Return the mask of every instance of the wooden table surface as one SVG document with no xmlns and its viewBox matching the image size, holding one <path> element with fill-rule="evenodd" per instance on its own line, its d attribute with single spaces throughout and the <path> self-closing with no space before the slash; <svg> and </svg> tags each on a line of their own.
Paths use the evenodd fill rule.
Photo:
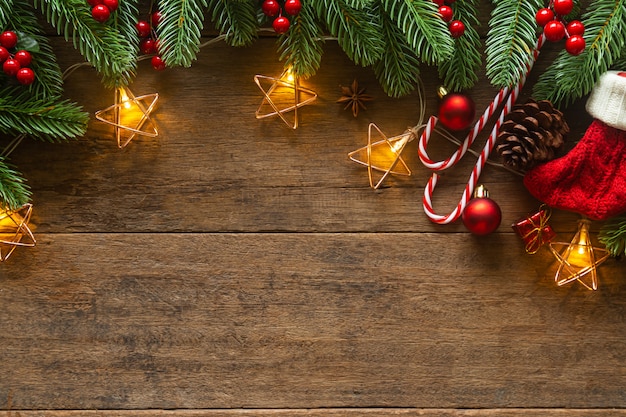
<svg viewBox="0 0 626 417">
<path fill-rule="evenodd" d="M 154 72 L 144 60 L 132 88 L 136 95 L 159 92 L 161 99 L 154 117 L 161 133 L 157 139 L 138 138 L 119 151 L 110 126 L 93 120 L 85 137 L 59 145 L 26 140 L 10 157 L 33 188 L 35 249 L 19 248 L 0 270 L 0 417 L 34 416 L 297 417 L 626 416 L 626 263 L 611 259 L 600 267 L 600 290 L 591 292 L 576 284 L 558 288 L 553 281 L 555 262 L 547 250 L 529 256 L 509 225 L 540 207 L 524 188 L 521 177 L 497 167 L 487 166 L 481 179 L 504 212 L 501 228 L 487 237 L 472 236 L 461 224 L 433 225 L 422 212 L 421 199 L 429 173 L 417 159 L 417 143 L 410 143 L 403 154 L 414 175 L 390 178 L 379 191 L 369 188 L 366 168 L 349 161 L 346 154 L 367 144 L 367 125 L 373 121 L 390 137 L 418 123 L 418 97 L 386 98 L 370 70 L 354 66 L 331 40 L 327 43 L 320 73 L 303 83 L 320 94 L 317 101 L 301 110 L 300 127 L 294 132 L 277 119 L 256 120 L 254 114 L 263 96 L 253 81 L 254 74 L 277 76 L 281 71 L 273 39 L 262 39 L 246 50 L 219 44 L 203 49 L 192 68 Z M 66 95 L 92 113 L 112 104 L 112 92 L 104 89 L 92 69 L 81 68 L 67 79 Z M 475 159 L 470 155 L 444 176 L 433 203 L 443 213 L 455 206 Z M 356 79 L 376 99 L 356 118 L 336 103 L 342 86 Z M 565 111 L 572 129 L 567 148 L 580 139 L 591 120 L 581 100 Z M 556 210 L 549 223 L 568 242 L 575 232 L 578 215 Z M 424 67 L 427 116 L 437 111 L 437 71 Z M 479 84 L 469 93 L 482 110 L 497 92 L 482 75 Z M 63 68 L 81 60 L 70 44 L 54 40 Z M 562 46 L 549 45 L 540 57 L 529 87 Z M 454 148 L 445 139 L 432 140 L 431 157 L 444 158 Z M 485 136 L 474 147 L 481 150 Z"/>
</svg>

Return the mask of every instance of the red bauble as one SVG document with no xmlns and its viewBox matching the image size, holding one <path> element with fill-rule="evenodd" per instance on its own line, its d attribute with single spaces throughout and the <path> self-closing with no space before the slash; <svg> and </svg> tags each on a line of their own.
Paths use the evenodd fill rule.
<svg viewBox="0 0 626 417">
<path fill-rule="evenodd" d="M 110 12 L 115 12 L 119 6 L 119 4 L 118 0 L 102 0 L 102 4 L 108 7 Z"/>
<path fill-rule="evenodd" d="M 284 4 L 284 10 L 289 14 L 293 16 L 298 15 L 302 7 L 300 0 L 286 0 Z"/>
<path fill-rule="evenodd" d="M 151 28 L 150 24 L 146 21 L 145 20 L 141 20 L 137 22 L 135 26 L 136 26 L 137 32 L 139 37 L 144 38 L 150 36 L 151 32 Z"/>
<path fill-rule="evenodd" d="M 536 22 L 538 26 L 543 27 L 549 22 L 554 19 L 554 14 L 552 10 L 548 8 L 543 8 L 538 10 L 535 16 Z"/>
<path fill-rule="evenodd" d="M 502 217 L 501 209 L 495 201 L 487 197 L 478 197 L 470 200 L 463 211 L 462 218 L 463 223 L 468 230 L 472 233 L 480 236 L 489 234 L 495 231 L 500 225 Z"/>
<path fill-rule="evenodd" d="M 19 63 L 16 59 L 10 58 L 6 60 L 5 60 L 3 64 L 3 70 L 7 75 L 11 76 L 15 76 L 21 67 Z"/>
<path fill-rule="evenodd" d="M 274 20 L 272 25 L 276 33 L 282 34 L 288 31 L 290 26 L 290 22 L 287 18 L 283 16 L 279 16 Z"/>
<path fill-rule="evenodd" d="M 583 35 L 584 33 L 585 27 L 583 23 L 581 21 L 577 20 L 573 20 L 567 24 L 566 28 L 569 35 Z"/>
<path fill-rule="evenodd" d="M 453 11 L 451 7 L 446 5 L 443 5 L 439 7 L 439 14 L 440 12 L 442 18 L 445 22 L 449 22 L 452 20 L 453 16 Z"/>
<path fill-rule="evenodd" d="M 158 71 L 162 71 L 166 69 L 166 65 L 165 63 L 160 56 L 156 55 L 157 56 L 152 57 L 151 62 L 152 67 L 156 70 Z"/>
<path fill-rule="evenodd" d="M 447 128 L 454 131 L 463 130 L 469 127 L 475 116 L 475 104 L 468 96 L 457 93 L 451 93 L 444 96 L 440 104 L 438 116 L 440 122 Z"/>
<path fill-rule="evenodd" d="M 453 38 L 457 38 L 462 36 L 464 34 L 465 30 L 465 26 L 462 21 L 457 20 L 454 20 L 449 23 L 449 27 L 450 33 Z"/>
<path fill-rule="evenodd" d="M 565 27 L 562 22 L 556 20 L 552 20 L 546 24 L 544 28 L 544 32 L 546 39 L 552 42 L 557 42 L 561 40 L 565 35 Z"/>
<path fill-rule="evenodd" d="M 567 15 L 572 12 L 574 5 L 573 0 L 554 0 L 553 4 L 553 8 L 556 14 L 563 16 Z"/>
<path fill-rule="evenodd" d="M 17 73 L 16 75 L 17 81 L 23 85 L 28 85 L 32 84 L 35 80 L 35 74 L 33 70 L 29 68 L 21 68 Z"/>
<path fill-rule="evenodd" d="M 143 39 L 140 43 L 140 51 L 144 54 L 152 54 L 157 52 L 156 42 L 153 39 L 149 38 L 145 38 L 147 39 Z"/>
<path fill-rule="evenodd" d="M 14 48 L 16 45 L 18 41 L 18 37 L 16 33 L 12 31 L 5 31 L 0 34 L 0 45 L 8 49 Z"/>
<path fill-rule="evenodd" d="M 575 56 L 580 55 L 585 49 L 586 45 L 585 41 L 583 37 L 579 35 L 572 35 L 566 40 L 565 44 L 565 48 L 568 53 Z"/>
<path fill-rule="evenodd" d="M 155 11 L 151 16 L 151 22 L 153 27 L 157 27 L 160 22 L 162 18 L 162 13 L 159 11 Z"/>
<path fill-rule="evenodd" d="M 275 0 L 265 0 L 262 4 L 262 10 L 265 15 L 272 17 L 278 15 L 280 11 L 280 7 L 279 3 Z"/>
<path fill-rule="evenodd" d="M 0 46 L 0 63 L 2 63 L 11 56 L 8 50 L 2 46 Z"/>
<path fill-rule="evenodd" d="M 32 60 L 32 56 L 31 55 L 28 51 L 24 50 L 18 50 L 14 55 L 14 59 L 15 59 L 19 62 L 21 67 L 27 67 L 31 64 Z"/>
<path fill-rule="evenodd" d="M 98 4 L 92 8 L 92 16 L 97 22 L 102 23 L 103 23 L 108 20 L 110 16 L 110 12 L 109 8 L 102 4 Z"/>
</svg>

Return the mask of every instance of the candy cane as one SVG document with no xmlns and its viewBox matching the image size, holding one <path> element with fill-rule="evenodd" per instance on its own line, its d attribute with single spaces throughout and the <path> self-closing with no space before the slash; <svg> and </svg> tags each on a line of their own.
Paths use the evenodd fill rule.
<svg viewBox="0 0 626 417">
<path fill-rule="evenodd" d="M 511 110 L 539 54 L 541 48 L 545 42 L 545 37 L 543 33 L 538 40 L 531 60 L 528 65 L 526 70 L 509 96 L 473 169 L 467 182 L 461 198 L 456 207 L 448 215 L 439 215 L 434 212 L 432 205 L 432 195 L 437 184 L 439 176 L 436 172 L 433 173 L 424 190 L 423 205 L 424 211 L 431 221 L 440 224 L 446 224 L 457 220 L 460 216 L 471 198 L 483 168 L 494 146 L 499 129 L 503 122 L 505 117 Z M 440 170 L 448 168 L 456 164 L 465 153 L 488 119 L 492 116 L 494 109 L 498 107 L 502 98 L 508 94 L 508 88 L 504 88 L 499 92 L 471 131 L 462 145 L 451 157 L 444 161 L 436 162 L 431 161 L 425 151 L 425 147 L 438 119 L 433 116 L 429 120 L 421 136 L 419 144 L 419 154 L 422 161 L 427 160 L 426 166 L 435 170 Z"/>
</svg>

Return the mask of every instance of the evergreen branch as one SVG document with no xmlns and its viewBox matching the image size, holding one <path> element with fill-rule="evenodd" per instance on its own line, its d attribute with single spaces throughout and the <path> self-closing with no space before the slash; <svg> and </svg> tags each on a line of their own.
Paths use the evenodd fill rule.
<svg viewBox="0 0 626 417">
<path fill-rule="evenodd" d="M 36 99 L 24 93 L 12 93 L 6 87 L 0 96 L 0 130 L 13 135 L 22 134 L 27 134 L 34 137 L 48 140 L 52 142 L 59 140 L 64 140 L 82 135 L 86 132 L 89 115 L 82 111 L 80 107 L 67 101 L 57 101 L 50 99 Z"/>
<path fill-rule="evenodd" d="M 115 27 L 121 36 L 123 36 L 129 44 L 134 46 L 127 53 L 132 60 L 136 61 L 138 57 L 140 39 L 136 28 L 136 24 L 138 20 L 139 12 L 136 3 L 132 1 L 119 1 L 119 6 L 114 16 L 115 18 Z"/>
<path fill-rule="evenodd" d="M 88 4 L 82 0 L 33 0 L 36 7 L 40 8 L 46 18 L 66 40 L 72 40 L 74 47 L 79 50 L 86 60 L 92 64 L 101 75 L 105 85 L 109 87 L 128 84 L 135 73 L 136 61 L 131 53 L 136 47 L 108 22 L 103 24 L 96 21 L 92 18 Z"/>
<path fill-rule="evenodd" d="M 595 0 L 590 6 L 588 12 L 584 14 L 582 19 L 585 26 L 584 38 L 587 46 L 585 51 L 580 56 L 573 56 L 562 51 L 555 60 L 541 76 L 535 85 L 533 93 L 536 98 L 549 100 L 556 104 L 568 104 L 577 98 L 582 97 L 589 93 L 601 75 L 605 72 L 619 59 L 623 56 L 626 39 L 626 31 L 623 26 L 626 19 L 626 0 Z"/>
<path fill-rule="evenodd" d="M 358 9 L 351 7 L 343 0 L 318 0 L 313 2 L 318 19 L 325 21 L 327 27 L 331 34 L 336 37 L 340 46 L 352 61 L 362 66 L 370 66 L 379 60 L 385 51 L 385 45 L 380 32 L 380 22 L 370 9 Z"/>
<path fill-rule="evenodd" d="M 476 0 L 467 0 L 455 2 L 455 14 L 456 18 L 463 22 L 466 27 L 465 33 L 460 37 L 455 40 L 455 49 L 451 58 L 439 65 L 439 75 L 442 80 L 449 91 L 458 91 L 472 87 L 478 79 L 478 72 L 482 64 L 481 54 L 479 50 L 481 46 L 480 36 L 475 28 L 479 23 L 477 16 Z"/>
<path fill-rule="evenodd" d="M 257 37 L 258 29 L 258 25 L 256 13 L 256 3 L 252 0 L 239 1 L 225 0 L 216 0 L 212 2 L 212 20 L 220 31 L 220 33 L 226 35 L 226 41 L 230 46 L 250 46 Z"/>
<path fill-rule="evenodd" d="M 381 0 L 383 9 L 403 32 L 409 45 L 413 48 L 414 53 L 424 62 L 430 64 L 439 64 L 450 58 L 454 50 L 454 45 L 446 24 L 440 16 L 435 2 L 422 0 Z"/>
<path fill-rule="evenodd" d="M 525 73 L 532 58 L 532 51 L 536 48 L 537 38 L 536 31 L 537 27 L 535 17 L 536 11 L 544 6 L 542 0 L 493 0 L 496 5 L 492 13 L 486 46 L 486 73 L 492 84 L 501 88 L 517 84 Z"/>
<path fill-rule="evenodd" d="M 204 18 L 204 9 L 208 6 L 206 0 L 172 0 L 161 2 L 161 8 L 162 18 L 157 28 L 158 37 L 160 41 L 159 49 L 162 57 L 169 67 L 179 65 L 185 67 L 189 67 L 199 51 L 199 46 Z M 221 0 L 212 0 L 218 2 Z"/>
<path fill-rule="evenodd" d="M 381 33 L 386 44 L 386 50 L 380 61 L 375 64 L 373 68 L 376 76 L 383 89 L 389 96 L 396 97 L 408 94 L 414 90 L 419 77 L 419 61 L 408 44 L 404 35 L 387 14 L 377 5 L 374 10 L 380 14 L 381 28 Z"/>
<path fill-rule="evenodd" d="M 603 224 L 600 230 L 598 237 L 600 242 L 605 245 L 610 254 L 615 257 L 626 255 L 626 214 L 619 216 L 612 219 Z"/>
<path fill-rule="evenodd" d="M 312 76 L 319 68 L 321 62 L 323 50 L 322 30 L 315 20 L 314 11 L 311 5 L 307 2 L 302 4 L 302 8 L 299 14 L 293 18 L 290 30 L 286 33 L 281 35 L 279 47 L 280 55 L 280 60 L 285 60 L 285 68 L 290 68 L 293 72 L 295 76 L 306 78 Z"/>
<path fill-rule="evenodd" d="M 25 184 L 25 180 L 22 175 L 14 170 L 5 162 L 5 158 L 0 156 L 0 208 L 3 209 L 16 210 L 25 204 L 30 200 L 30 194 L 29 187 Z"/>
<path fill-rule="evenodd" d="M 3 0 L 0 4 L 0 30 L 4 30 L 8 25 L 10 21 L 13 9 L 14 0 Z"/>
</svg>

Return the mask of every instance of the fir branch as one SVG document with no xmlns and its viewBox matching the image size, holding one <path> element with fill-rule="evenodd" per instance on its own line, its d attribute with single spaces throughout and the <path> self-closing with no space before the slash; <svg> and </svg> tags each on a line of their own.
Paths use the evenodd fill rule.
<svg viewBox="0 0 626 417">
<path fill-rule="evenodd" d="M 7 164 L 4 157 L 0 156 L 0 208 L 3 209 L 16 210 L 28 202 L 31 194 L 23 176 Z"/>
<path fill-rule="evenodd" d="M 580 56 L 573 56 L 562 51 L 555 60 L 541 76 L 535 85 L 533 95 L 538 99 L 547 99 L 556 104 L 569 104 L 577 98 L 582 97 L 589 93 L 601 75 L 609 69 L 616 61 L 622 57 L 626 43 L 626 31 L 623 26 L 626 19 L 626 0 L 595 0 L 589 7 L 589 11 L 583 15 L 582 20 L 585 25 L 585 35 L 586 49 Z"/>
<path fill-rule="evenodd" d="M 86 60 L 92 64 L 101 75 L 105 86 L 111 87 L 128 84 L 135 74 L 136 62 L 132 52 L 136 47 L 108 22 L 104 24 L 97 22 L 92 18 L 88 4 L 82 0 L 34 0 L 35 7 L 39 8 L 45 16 L 48 22 L 54 26 L 59 34 L 63 35 L 66 40 L 72 40 L 74 47 L 79 50 Z"/>
<path fill-rule="evenodd" d="M 0 94 L 0 130 L 13 135 L 22 134 L 27 134 L 36 138 L 45 139 L 52 142 L 59 140 L 64 140 L 82 135 L 86 132 L 89 115 L 81 110 L 79 106 L 66 100 L 62 101 L 57 101 L 50 99 L 36 99 L 23 92 L 19 93 L 6 87 Z"/>
<path fill-rule="evenodd" d="M 370 66 L 379 60 L 385 51 L 385 45 L 381 35 L 379 18 L 372 13 L 371 9 L 358 9 L 351 7 L 343 0 L 315 0 L 313 4 L 319 20 L 323 20 L 331 34 L 336 37 L 340 46 L 352 61 L 362 66 Z"/>
<path fill-rule="evenodd" d="M 170 0 L 160 3 L 161 8 L 162 18 L 157 28 L 157 32 L 160 43 L 159 49 L 162 57 L 168 66 L 174 66 L 179 65 L 185 67 L 189 67 L 199 51 L 199 46 L 204 18 L 204 9 L 208 6 L 206 0 Z"/>
<path fill-rule="evenodd" d="M 535 15 L 537 10 L 544 7 L 542 0 L 493 0 L 496 5 L 492 13 L 486 46 L 486 73 L 492 84 L 500 88 L 516 85 L 525 73 L 532 58 L 532 52 L 536 46 L 537 40 Z"/>
<path fill-rule="evenodd" d="M 402 31 L 398 28 L 387 14 L 377 5 L 374 10 L 380 14 L 381 28 L 381 33 L 387 46 L 381 60 L 375 64 L 373 68 L 379 82 L 384 90 L 389 96 L 396 97 L 408 94 L 414 90 L 419 77 L 419 61 L 408 44 Z"/>
<path fill-rule="evenodd" d="M 13 9 L 14 0 L 3 0 L 0 4 L 0 31 L 7 27 L 10 21 Z"/>
<path fill-rule="evenodd" d="M 481 46 L 480 36 L 475 28 L 479 23 L 477 16 L 476 0 L 456 1 L 454 10 L 456 18 L 463 22 L 466 27 L 465 33 L 460 37 L 455 40 L 455 49 L 451 58 L 439 65 L 439 74 L 445 85 L 449 91 L 458 91 L 472 87 L 478 79 L 478 72 L 482 64 L 481 54 L 479 50 Z"/>
<path fill-rule="evenodd" d="M 257 13 L 256 3 L 252 0 L 239 1 L 225 0 L 214 0 L 211 2 L 212 12 L 212 19 L 215 24 L 222 34 L 226 35 L 226 41 L 230 46 L 250 46 L 257 37 L 258 30 Z"/>
<path fill-rule="evenodd" d="M 302 8 L 299 14 L 293 18 L 291 26 L 288 32 L 281 35 L 279 47 L 280 55 L 280 59 L 285 61 L 285 68 L 289 68 L 293 71 L 294 75 L 304 78 L 312 76 L 319 68 L 321 62 L 323 50 L 322 30 L 315 20 L 314 10 L 308 2 L 302 4 Z"/>
<path fill-rule="evenodd" d="M 414 53 L 424 62 L 430 64 L 439 64 L 450 58 L 454 50 L 454 45 L 446 24 L 440 16 L 435 2 L 423 0 L 381 0 L 383 9 L 403 32 L 409 45 L 413 48 Z"/>
<path fill-rule="evenodd" d="M 115 27 L 120 34 L 125 37 L 126 41 L 130 44 L 135 46 L 128 52 L 132 60 L 136 61 L 138 56 L 140 40 L 136 27 L 136 24 L 138 20 L 139 12 L 136 3 L 132 1 L 120 1 L 119 6 L 114 15 L 115 20 L 114 23 Z"/>
<path fill-rule="evenodd" d="M 610 254 L 615 257 L 626 255 L 626 214 L 619 216 L 612 219 L 603 224 L 600 230 L 598 237 L 600 242 L 605 245 Z"/>
</svg>

